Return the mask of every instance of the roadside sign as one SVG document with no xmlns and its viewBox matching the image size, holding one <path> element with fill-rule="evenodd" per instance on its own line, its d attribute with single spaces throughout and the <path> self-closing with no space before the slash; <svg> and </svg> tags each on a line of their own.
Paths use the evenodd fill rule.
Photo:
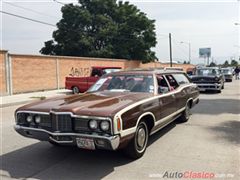
<svg viewBox="0 0 240 180">
<path fill-rule="evenodd" d="M 202 58 L 207 58 L 211 57 L 211 48 L 199 48 L 199 57 Z"/>
</svg>

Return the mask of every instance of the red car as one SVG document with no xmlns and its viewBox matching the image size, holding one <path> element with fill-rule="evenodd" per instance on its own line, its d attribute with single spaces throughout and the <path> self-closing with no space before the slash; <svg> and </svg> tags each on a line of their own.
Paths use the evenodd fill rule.
<svg viewBox="0 0 240 180">
<path fill-rule="evenodd" d="M 88 90 L 101 76 L 108 73 L 120 71 L 121 67 L 108 67 L 94 66 L 93 68 L 92 66 L 91 75 L 88 77 L 66 77 L 65 82 L 65 88 L 73 91 L 74 94 L 81 93 L 82 93 Z"/>
</svg>

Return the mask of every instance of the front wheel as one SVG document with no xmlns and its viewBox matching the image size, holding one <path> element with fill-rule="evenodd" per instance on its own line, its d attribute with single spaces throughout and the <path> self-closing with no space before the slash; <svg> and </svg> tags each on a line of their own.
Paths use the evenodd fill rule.
<svg viewBox="0 0 240 180">
<path fill-rule="evenodd" d="M 141 121 L 137 127 L 134 137 L 128 145 L 125 150 L 124 150 L 126 154 L 130 157 L 134 159 L 138 159 L 138 158 L 142 157 L 146 150 L 146 146 L 147 147 L 149 133 L 148 132 L 148 128 L 145 122 L 143 121 Z"/>
</svg>

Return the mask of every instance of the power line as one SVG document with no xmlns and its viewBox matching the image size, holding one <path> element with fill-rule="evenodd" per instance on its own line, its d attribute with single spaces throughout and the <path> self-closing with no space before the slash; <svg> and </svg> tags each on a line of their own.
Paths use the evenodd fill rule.
<svg viewBox="0 0 240 180">
<path fill-rule="evenodd" d="M 58 27 L 57 26 L 49 23 L 33 19 L 18 15 L 10 13 L 4 11 L 0 11 L 0 13 L 6 14 L 12 16 L 27 20 L 34 22 L 39 23 L 50 26 L 54 27 Z M 126 40 L 133 40 L 134 38 L 117 37 L 110 37 L 110 39 Z M 88 32 L 89 35 L 95 35 L 95 33 L 90 33 Z M 76 30 L 71 30 L 69 31 L 78 32 L 77 30 Z M 70 29 L 65 29 L 68 30 Z"/>
<path fill-rule="evenodd" d="M 175 51 L 176 50 L 180 53 L 187 59 L 188 59 L 188 58 L 185 51 L 184 51 L 180 48 L 175 47 Z M 178 45 L 174 39 L 173 42 L 173 43 L 178 46 Z M 180 50 L 181 50 L 181 51 L 180 52 Z"/>
<path fill-rule="evenodd" d="M 55 2 L 62 5 L 68 5 L 66 4 L 56 0 L 52 0 Z"/>
<path fill-rule="evenodd" d="M 34 10 L 24 7 L 18 5 L 8 2 L 3 2 L 5 3 L 12 6 L 22 9 L 33 12 L 34 13 L 45 16 L 55 18 L 59 19 L 57 17 L 53 16 L 40 12 Z"/>
<path fill-rule="evenodd" d="M 179 46 L 180 41 L 173 40 L 176 45 L 180 47 L 178 48 L 181 49 L 184 53 L 188 54 L 188 52 L 186 50 Z"/>
<path fill-rule="evenodd" d="M 0 11 L 0 13 L 6 14 L 12 16 L 27 20 L 34 22 L 39 23 L 50 26 L 55 27 L 56 27 L 56 25 L 41 21 L 29 18 L 15 14 L 9 13 L 4 11 Z"/>
<path fill-rule="evenodd" d="M 56 27 L 58 26 L 49 23 L 33 19 L 18 15 L 10 13 L 4 11 L 0 11 L 0 13 L 6 14 L 12 16 L 27 20 L 34 22 L 39 23 L 46 25 L 53 26 L 51 27 Z M 133 40 L 134 38 L 117 37 L 110 37 L 110 39 L 126 40 Z M 88 32 L 89 35 L 94 35 L 97 33 L 90 33 Z M 69 31 L 78 32 L 77 30 L 76 30 L 71 30 Z M 70 29 L 65 29 L 68 30 Z"/>
</svg>

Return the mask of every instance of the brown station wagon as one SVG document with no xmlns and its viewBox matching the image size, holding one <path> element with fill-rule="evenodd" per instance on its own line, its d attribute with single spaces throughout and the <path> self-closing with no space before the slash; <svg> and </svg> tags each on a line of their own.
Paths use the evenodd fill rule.
<svg viewBox="0 0 240 180">
<path fill-rule="evenodd" d="M 80 148 L 91 149 L 107 149 L 112 150 L 123 149 L 130 157 L 137 158 L 141 157 L 145 152 L 148 141 L 148 137 L 174 120 L 178 120 L 182 122 L 188 121 L 190 113 L 190 109 L 199 102 L 199 92 L 197 86 L 191 82 L 183 71 L 158 69 L 159 70 L 136 70 L 116 72 L 105 75 L 96 82 L 86 93 L 79 95 L 72 95 L 68 96 L 51 98 L 29 104 L 17 109 L 15 114 L 16 120 L 15 130 L 20 134 L 24 136 L 50 142 L 52 145 L 75 145 Z"/>
</svg>

